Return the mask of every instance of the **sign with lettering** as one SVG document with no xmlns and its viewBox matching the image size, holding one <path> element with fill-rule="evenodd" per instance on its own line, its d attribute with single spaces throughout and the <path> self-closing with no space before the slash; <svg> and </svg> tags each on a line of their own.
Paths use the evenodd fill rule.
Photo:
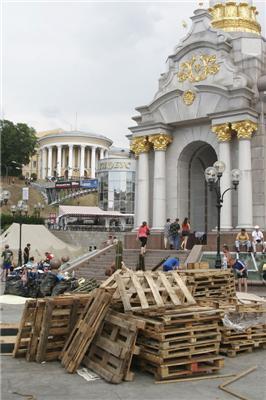
<svg viewBox="0 0 266 400">
<path fill-rule="evenodd" d="M 119 171 L 135 171 L 135 160 L 125 159 L 108 159 L 110 160 L 106 160 L 100 161 L 98 162 L 98 166 L 97 170 L 99 171 L 103 171 L 105 170 L 110 171 L 114 170 L 113 171 L 121 170 Z"/>
</svg>

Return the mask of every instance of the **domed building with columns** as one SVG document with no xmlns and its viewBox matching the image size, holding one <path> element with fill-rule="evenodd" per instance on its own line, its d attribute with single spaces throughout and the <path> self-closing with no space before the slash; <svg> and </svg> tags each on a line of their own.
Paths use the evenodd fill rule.
<svg viewBox="0 0 266 400">
<path fill-rule="evenodd" d="M 209 232 L 217 226 L 216 197 L 215 193 L 208 190 L 204 175 L 204 170 L 218 160 L 224 161 L 226 168 L 221 179 L 221 191 L 231 187 L 230 171 L 236 168 L 241 171 L 241 179 L 237 191 L 229 191 L 225 194 L 221 214 L 221 229 L 228 231 L 237 228 L 251 229 L 257 223 L 262 229 L 266 229 L 266 132 L 265 128 L 266 96 L 266 44 L 257 19 L 256 6 L 250 1 L 210 1 L 210 9 L 197 9 L 191 18 L 192 26 L 186 37 L 182 39 L 168 58 L 167 71 L 160 76 L 158 90 L 149 104 L 136 108 L 139 114 L 133 118 L 137 125 L 129 128 L 132 134 L 130 138 L 131 148 L 136 157 L 136 190 L 135 225 L 139 226 L 145 220 L 153 230 L 162 230 L 167 218 L 189 218 L 193 230 Z"/>
<path fill-rule="evenodd" d="M 36 173 L 38 179 L 45 179 L 51 177 L 64 177 L 65 179 L 85 177 L 86 178 L 95 178 L 96 165 L 99 159 L 108 158 L 108 154 L 113 141 L 104 136 L 82 131 L 66 131 L 59 129 L 57 130 L 47 131 L 38 133 L 38 147 L 37 154 L 33 157 L 28 166 L 23 168 L 23 174 L 26 176 Z"/>
</svg>

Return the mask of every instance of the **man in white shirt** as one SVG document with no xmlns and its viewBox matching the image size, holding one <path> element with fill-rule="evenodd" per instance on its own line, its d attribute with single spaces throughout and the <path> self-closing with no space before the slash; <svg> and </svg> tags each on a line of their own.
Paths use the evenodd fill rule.
<svg viewBox="0 0 266 400">
<path fill-rule="evenodd" d="M 261 245 L 262 247 L 262 252 L 265 253 L 266 251 L 266 244 L 264 241 L 264 237 L 262 231 L 260 231 L 260 227 L 257 225 L 256 225 L 254 230 L 252 233 L 252 245 L 254 253 L 255 256 L 256 252 L 256 247 L 257 245 Z"/>
</svg>

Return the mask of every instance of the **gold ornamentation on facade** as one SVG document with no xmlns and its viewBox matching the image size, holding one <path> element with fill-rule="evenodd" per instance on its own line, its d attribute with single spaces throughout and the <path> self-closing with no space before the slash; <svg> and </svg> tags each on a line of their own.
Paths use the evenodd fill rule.
<svg viewBox="0 0 266 400">
<path fill-rule="evenodd" d="M 150 144 L 147 137 L 145 136 L 139 136 L 134 138 L 133 138 L 130 146 L 130 150 L 135 153 L 136 157 L 137 156 L 141 153 L 148 152 L 150 149 Z"/>
<path fill-rule="evenodd" d="M 212 25 L 215 29 L 219 29 L 230 32 L 238 31 L 241 32 L 249 32 L 259 34 L 261 33 L 261 28 L 259 23 L 257 22 L 256 17 L 257 14 L 256 7 L 249 5 L 246 1 L 238 4 L 233 1 L 231 2 L 227 2 L 224 4 L 218 3 L 213 7 L 209 9 L 209 11 L 212 17 Z"/>
<path fill-rule="evenodd" d="M 187 80 L 192 83 L 201 81 L 207 79 L 208 75 L 214 75 L 218 73 L 220 66 L 216 62 L 216 55 L 202 55 L 198 56 L 194 55 L 191 59 L 185 62 L 181 63 L 180 68 L 178 74 L 178 79 L 181 83 Z"/>
<path fill-rule="evenodd" d="M 157 135 L 153 135 L 149 136 L 149 142 L 153 144 L 154 150 L 161 150 L 165 151 L 166 150 L 168 145 L 172 142 L 172 138 L 170 135 L 164 134 L 155 134 Z"/>
<path fill-rule="evenodd" d="M 223 123 L 225 124 L 221 124 L 213 126 L 212 127 L 212 132 L 216 134 L 218 142 L 229 142 L 231 139 L 231 130 L 228 123 Z"/>
<path fill-rule="evenodd" d="M 196 96 L 195 92 L 191 91 L 192 90 L 188 90 L 183 93 L 183 100 L 186 105 L 191 105 L 193 103 Z"/>
<path fill-rule="evenodd" d="M 244 120 L 236 123 L 232 123 L 232 129 L 236 131 L 238 140 L 239 139 L 251 139 L 253 133 L 258 129 L 258 125 L 252 121 L 248 120 Z"/>
</svg>

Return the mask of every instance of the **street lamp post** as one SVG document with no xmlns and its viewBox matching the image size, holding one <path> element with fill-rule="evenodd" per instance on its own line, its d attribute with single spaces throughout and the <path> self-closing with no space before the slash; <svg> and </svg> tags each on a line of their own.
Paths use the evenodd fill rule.
<svg viewBox="0 0 266 400">
<path fill-rule="evenodd" d="M 45 210 L 44 209 L 44 205 L 39 202 L 38 203 L 34 205 L 34 214 L 38 217 L 40 218 L 41 214 L 41 211 Z"/>
<path fill-rule="evenodd" d="M 22 220 L 21 218 L 23 213 L 24 213 L 26 217 L 28 214 L 28 205 L 24 203 L 22 202 L 24 201 L 19 201 L 17 205 L 12 205 L 11 207 L 11 211 L 14 217 L 17 212 L 19 216 L 19 240 L 18 259 L 18 266 L 21 266 L 22 264 Z"/>
<path fill-rule="evenodd" d="M 233 169 L 231 172 L 231 181 L 233 186 L 228 188 L 221 194 L 221 186 L 220 182 L 226 167 L 222 161 L 216 161 L 212 167 L 208 167 L 205 171 L 205 178 L 207 182 L 210 191 L 215 191 L 216 197 L 217 219 L 217 248 L 216 253 L 215 268 L 220 269 L 222 265 L 220 250 L 220 237 L 221 229 L 220 225 L 221 221 L 221 209 L 223 205 L 224 197 L 225 193 L 231 190 L 236 190 L 240 180 L 241 176 L 241 171 L 237 169 Z"/>
</svg>

